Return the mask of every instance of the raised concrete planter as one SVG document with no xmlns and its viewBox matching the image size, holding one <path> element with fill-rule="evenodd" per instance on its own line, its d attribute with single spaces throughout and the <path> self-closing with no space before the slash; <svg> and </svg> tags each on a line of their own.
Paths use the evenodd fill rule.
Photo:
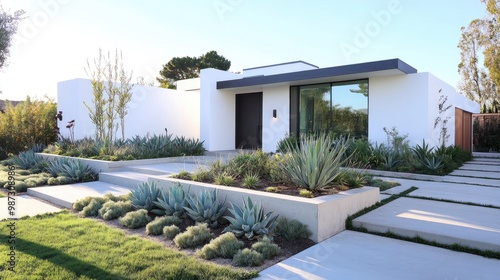
<svg viewBox="0 0 500 280">
<path fill-rule="evenodd" d="M 108 161 L 92 159 L 80 158 L 64 156 L 44 153 L 36 153 L 39 155 L 48 160 L 53 160 L 59 158 L 66 158 L 77 159 L 87 164 L 97 172 L 111 172 L 126 169 L 133 166 L 148 165 L 156 164 L 177 162 L 181 161 L 188 162 L 196 162 L 193 156 L 183 157 L 160 158 L 152 159 L 131 160 L 125 161 Z"/>
<path fill-rule="evenodd" d="M 345 230 L 345 222 L 348 216 L 374 204 L 379 201 L 379 189 L 372 187 L 364 187 L 343 192 L 334 195 L 330 195 L 313 198 L 306 198 L 239 188 L 214 185 L 210 184 L 155 176 L 149 176 L 149 182 L 157 181 L 159 187 L 168 187 L 172 186 L 178 182 L 186 188 L 190 187 L 190 194 L 200 193 L 203 190 L 209 190 L 218 189 L 221 198 L 225 198 L 238 206 L 242 206 L 242 198 L 250 197 L 255 202 L 262 203 L 265 211 L 274 211 L 274 213 L 289 219 L 295 219 L 308 226 L 312 233 L 310 239 L 316 242 L 320 242 L 344 230 Z"/>
</svg>

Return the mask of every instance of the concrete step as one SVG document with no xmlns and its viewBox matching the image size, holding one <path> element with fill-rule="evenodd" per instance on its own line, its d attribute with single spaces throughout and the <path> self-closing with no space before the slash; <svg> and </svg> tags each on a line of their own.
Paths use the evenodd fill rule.
<svg viewBox="0 0 500 280">
<path fill-rule="evenodd" d="M 0 220 L 12 218 L 20 218 L 26 216 L 33 216 L 41 214 L 60 212 L 61 209 L 49 204 L 34 198 L 33 196 L 27 195 L 19 195 L 15 196 L 15 200 L 10 200 L 10 202 L 15 202 L 14 211 L 14 215 L 10 215 L 9 211 L 7 207 L 9 201 L 7 197 L 0 198 L 0 205 L 5 205 L 0 213 Z"/>
<path fill-rule="evenodd" d="M 132 167 L 128 168 L 129 171 L 146 174 L 155 175 L 165 175 L 176 174 L 184 170 L 184 171 L 193 172 L 200 168 L 206 167 L 205 165 L 190 163 L 163 163 L 165 164 L 144 165 Z"/>
<path fill-rule="evenodd" d="M 29 188 L 27 192 L 29 195 L 40 198 L 65 208 L 72 209 L 73 203 L 88 196 L 103 196 L 108 193 L 111 193 L 118 196 L 129 193 L 131 189 L 123 187 L 103 182 L 95 181 L 97 182 L 90 182 L 56 186 L 39 187 L 35 188 Z"/>
<path fill-rule="evenodd" d="M 454 171 L 447 175 L 451 176 L 455 176 L 468 177 L 477 178 L 496 179 L 500 179 L 500 172 L 483 171 L 479 171 L 463 170 L 459 169 Z"/>
<path fill-rule="evenodd" d="M 496 172 L 500 172 L 500 164 L 498 165 L 477 164 L 472 163 L 468 162 L 470 163 L 466 163 L 459 168 L 459 170 L 479 171 Z"/>
<path fill-rule="evenodd" d="M 487 158 L 500 159 L 500 153 L 491 153 L 477 152 L 473 152 L 472 154 L 474 158 Z"/>
<path fill-rule="evenodd" d="M 429 241 L 434 241 L 444 244 L 459 244 L 483 250 L 491 250 L 500 252 L 500 209 L 465 205 L 461 204 L 440 202 L 427 200 L 408 198 L 399 198 L 392 202 L 355 219 L 352 224 L 357 227 L 362 227 L 371 231 L 384 233 L 389 231 L 403 236 L 412 237 L 418 236 Z"/>
<path fill-rule="evenodd" d="M 457 252 L 440 248 L 393 239 L 352 231 L 344 231 L 297 254 L 260 272 L 258 279 L 274 280 L 297 279 L 378 279 L 382 280 L 393 279 L 417 280 L 426 279 L 468 279 L 497 280 L 500 273 L 500 260 L 487 258 L 475 255 Z"/>
<path fill-rule="evenodd" d="M 447 175 L 442 177 L 442 182 L 446 182 L 464 184 L 470 184 L 483 186 L 496 187 L 500 187 L 500 180 L 496 179 L 476 178 L 472 177 L 454 176 Z"/>
<path fill-rule="evenodd" d="M 121 186 L 133 189 L 145 182 L 147 182 L 149 176 L 148 174 L 131 171 L 120 171 L 118 172 L 101 172 L 99 175 L 99 181 Z"/>
<path fill-rule="evenodd" d="M 474 158 L 473 160 L 468 162 L 469 163 L 487 164 L 490 165 L 500 165 L 500 159 L 492 158 Z"/>
</svg>

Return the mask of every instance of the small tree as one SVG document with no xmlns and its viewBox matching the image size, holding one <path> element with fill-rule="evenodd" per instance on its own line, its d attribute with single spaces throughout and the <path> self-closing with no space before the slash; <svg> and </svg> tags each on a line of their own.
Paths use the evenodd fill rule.
<svg viewBox="0 0 500 280">
<path fill-rule="evenodd" d="M 89 112 L 89 116 L 96 129 L 95 132 L 95 140 L 98 141 L 104 140 L 105 136 L 105 116 L 104 111 L 107 106 L 107 101 L 104 96 L 104 79 L 103 81 L 104 69 L 103 58 L 101 49 L 99 49 L 99 54 L 98 58 L 94 60 L 93 66 L 95 67 L 93 71 L 88 59 L 87 62 L 87 68 L 85 68 L 86 73 L 91 77 L 91 81 L 93 92 L 93 98 L 92 102 L 94 106 L 90 107 L 85 101 L 84 104 Z"/>
<path fill-rule="evenodd" d="M 2 6 L 0 6 L 0 69 L 7 65 L 7 59 L 9 56 L 10 52 L 9 50 L 11 45 L 12 39 L 17 30 L 18 24 L 22 18 L 22 17 L 25 12 L 22 10 L 18 10 L 11 14 L 8 13 L 3 10 Z"/>
<path fill-rule="evenodd" d="M 124 70 L 122 54 L 120 51 L 120 70 L 119 77 L 120 87 L 118 91 L 118 101 L 116 105 L 116 111 L 120 120 L 120 123 L 122 135 L 122 139 L 125 139 L 125 123 L 124 119 L 128 112 L 128 104 L 132 98 L 132 90 L 133 84 L 130 83 L 132 79 L 132 72 L 128 73 Z"/>
</svg>

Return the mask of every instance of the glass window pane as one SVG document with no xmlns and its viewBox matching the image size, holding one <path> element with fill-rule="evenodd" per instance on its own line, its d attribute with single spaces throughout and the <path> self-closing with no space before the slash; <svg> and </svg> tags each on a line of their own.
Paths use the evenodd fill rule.
<svg viewBox="0 0 500 280">
<path fill-rule="evenodd" d="M 322 85 L 300 86 L 300 106 L 299 110 L 300 120 L 300 134 L 309 133 L 316 133 L 328 130 L 330 126 L 331 112 L 331 89 L 330 84 L 320 84 Z"/>
<path fill-rule="evenodd" d="M 368 137 L 368 82 L 365 80 L 356 82 L 333 84 L 332 87 L 332 123 L 331 128 L 334 133 L 345 135 L 349 135 L 352 137 Z"/>
</svg>

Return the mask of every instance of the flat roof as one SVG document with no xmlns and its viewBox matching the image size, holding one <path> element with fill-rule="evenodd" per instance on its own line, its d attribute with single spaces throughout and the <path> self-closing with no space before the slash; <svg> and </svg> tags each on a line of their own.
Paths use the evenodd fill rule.
<svg viewBox="0 0 500 280">
<path fill-rule="evenodd" d="M 293 84 L 301 81 L 314 83 L 319 82 L 326 82 L 327 79 L 341 78 L 345 80 L 351 80 L 367 78 L 374 76 L 382 76 L 417 73 L 416 69 L 397 58 L 393 59 L 339 66 L 299 71 L 279 74 L 254 76 L 222 81 L 217 81 L 216 89 L 226 89 L 266 85 L 271 84 L 288 83 Z"/>
</svg>

